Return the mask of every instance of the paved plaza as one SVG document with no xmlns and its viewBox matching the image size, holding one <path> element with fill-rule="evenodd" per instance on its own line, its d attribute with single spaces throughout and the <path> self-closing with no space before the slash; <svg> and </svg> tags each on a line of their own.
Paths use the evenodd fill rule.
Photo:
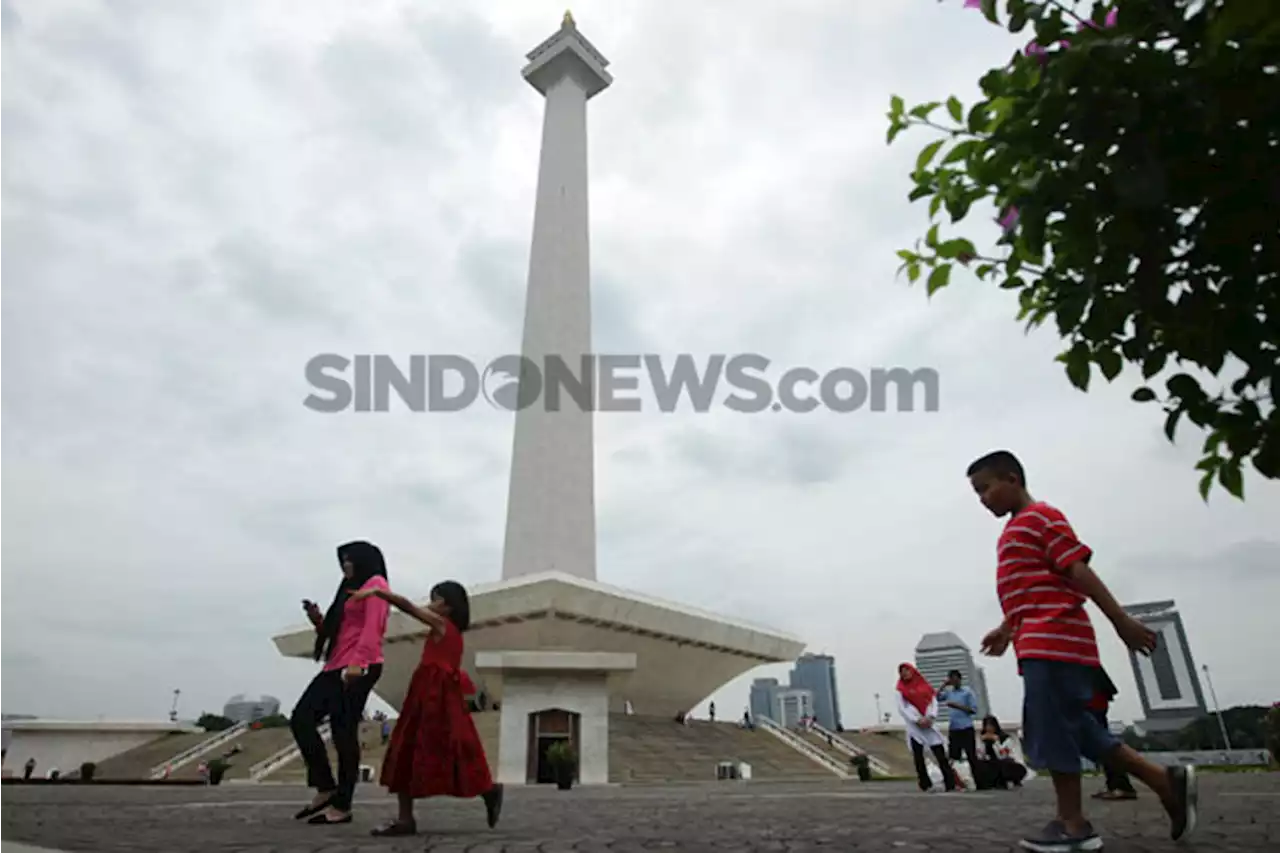
<svg viewBox="0 0 1280 853">
<path fill-rule="evenodd" d="M 308 794 L 300 788 L 269 785 L 228 785 L 217 788 L 65 787 L 4 787 L 2 836 L 7 849 L 13 841 L 67 851 L 291 853 L 390 853 L 408 851 L 487 853 L 624 853 L 653 850 L 722 853 L 733 851 L 939 851 L 973 853 L 1014 850 L 1020 833 L 1043 823 L 1051 813 L 1051 789 L 1045 780 L 1035 780 L 1019 791 L 923 795 L 904 783 L 730 784 L 697 786 L 580 788 L 565 793 L 546 788 L 510 789 L 500 826 L 488 831 L 480 802 L 438 800 L 419 804 L 420 836 L 406 839 L 375 839 L 368 830 L 394 812 L 394 802 L 370 785 L 361 786 L 353 825 L 323 828 L 296 824 L 289 817 Z M 1186 849 L 1204 853 L 1247 853 L 1280 850 L 1280 774 L 1203 774 L 1200 832 Z M 1114 853 L 1175 850 L 1159 807 L 1148 795 L 1136 803 L 1091 803 L 1092 815 Z"/>
</svg>

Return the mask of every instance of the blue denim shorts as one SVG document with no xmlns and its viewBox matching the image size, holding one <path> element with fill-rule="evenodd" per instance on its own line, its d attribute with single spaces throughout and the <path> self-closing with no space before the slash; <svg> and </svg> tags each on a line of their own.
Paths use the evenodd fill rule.
<svg viewBox="0 0 1280 853">
<path fill-rule="evenodd" d="M 1024 684 L 1023 729 L 1023 745 L 1028 764 L 1036 769 L 1062 773 L 1080 773 L 1082 768 L 1081 756 L 1097 763 L 1121 743 L 1087 707 L 1096 690 L 1096 670 L 1081 664 L 1050 660 L 1028 659 L 1020 662 Z"/>
</svg>

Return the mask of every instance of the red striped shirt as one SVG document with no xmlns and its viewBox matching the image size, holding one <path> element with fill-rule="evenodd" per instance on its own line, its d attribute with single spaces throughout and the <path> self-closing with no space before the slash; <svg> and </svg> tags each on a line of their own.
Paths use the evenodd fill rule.
<svg viewBox="0 0 1280 853">
<path fill-rule="evenodd" d="M 1095 635 L 1085 608 L 1086 597 L 1071 587 L 1063 573 L 1078 561 L 1088 562 L 1092 555 L 1091 549 L 1079 541 L 1065 516 L 1057 509 L 1042 502 L 1034 502 L 1018 513 L 1006 525 L 998 541 L 997 592 L 1005 616 L 1013 630 L 1015 653 L 1018 659 L 1048 659 L 1100 666 Z"/>
</svg>

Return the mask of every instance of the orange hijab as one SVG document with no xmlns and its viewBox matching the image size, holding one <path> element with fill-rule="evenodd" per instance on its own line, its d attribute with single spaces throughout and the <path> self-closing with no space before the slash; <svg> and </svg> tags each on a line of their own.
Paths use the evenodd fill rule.
<svg viewBox="0 0 1280 853">
<path fill-rule="evenodd" d="M 900 678 L 897 684 L 897 691 L 904 696 L 910 704 L 916 708 L 922 715 L 927 714 L 929 707 L 936 694 L 934 690 L 923 677 L 915 666 L 905 662 L 899 665 L 899 669 L 904 667 L 909 670 L 911 677 L 908 681 L 904 681 Z"/>
</svg>

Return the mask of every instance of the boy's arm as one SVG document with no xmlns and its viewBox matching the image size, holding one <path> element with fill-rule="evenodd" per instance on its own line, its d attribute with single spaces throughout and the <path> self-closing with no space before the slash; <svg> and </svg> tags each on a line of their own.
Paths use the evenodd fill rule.
<svg viewBox="0 0 1280 853">
<path fill-rule="evenodd" d="M 1156 634 L 1124 611 L 1104 583 L 1089 565 L 1093 552 L 1088 546 L 1080 542 L 1068 521 L 1059 511 L 1046 509 L 1036 515 L 1043 524 L 1041 535 L 1046 554 L 1053 568 L 1077 591 L 1092 600 L 1112 623 L 1119 636 L 1130 649 L 1148 653 L 1156 647 Z"/>
<path fill-rule="evenodd" d="M 1094 602 L 1113 625 L 1117 633 L 1128 648 L 1148 654 L 1157 647 L 1157 636 L 1155 632 L 1126 612 L 1114 597 L 1106 585 L 1086 562 L 1077 561 L 1070 565 L 1064 574 L 1071 586 Z"/>
</svg>

